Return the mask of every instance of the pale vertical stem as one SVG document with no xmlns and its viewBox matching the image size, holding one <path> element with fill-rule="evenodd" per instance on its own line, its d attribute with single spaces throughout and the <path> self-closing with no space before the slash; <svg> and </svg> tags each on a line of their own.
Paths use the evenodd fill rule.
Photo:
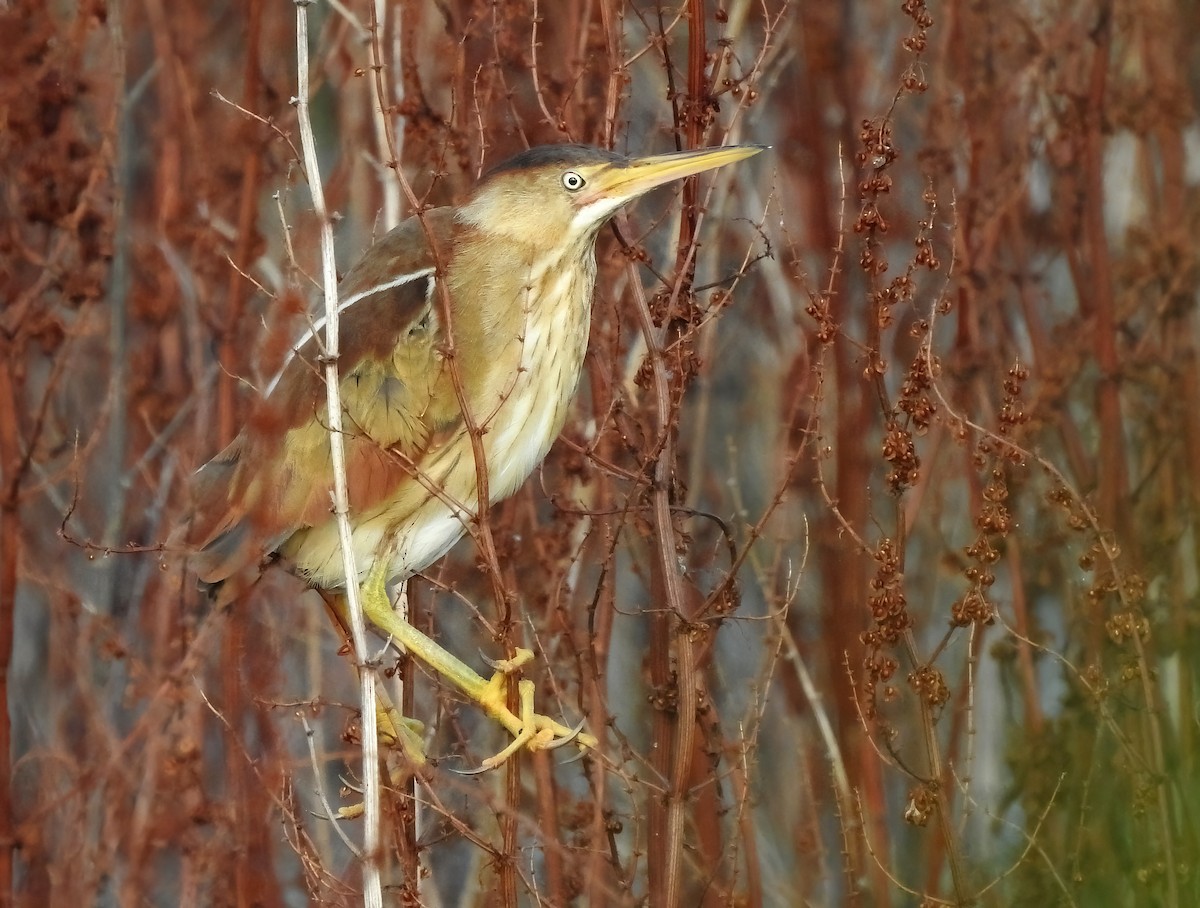
<svg viewBox="0 0 1200 908">
<path fill-rule="evenodd" d="M 378 862 L 380 835 L 380 790 L 375 678 L 367 649 L 366 628 L 359 595 L 357 570 L 348 516 L 348 496 L 342 430 L 342 411 L 339 394 L 337 281 L 331 221 L 328 216 L 309 113 L 309 81 L 307 8 L 313 0 L 294 0 L 297 12 L 297 111 L 306 173 L 321 233 L 322 279 L 326 317 L 326 330 L 324 364 L 330 445 L 334 484 L 334 513 L 340 541 L 351 630 L 359 670 L 362 728 L 364 820 L 362 870 L 365 908 L 382 908 L 383 902 Z"/>
<path fill-rule="evenodd" d="M 396 136 L 391 135 L 392 126 L 385 112 L 386 95 L 384 91 L 383 69 L 384 65 L 383 35 L 387 28 L 387 0 L 374 0 L 371 34 L 371 61 L 375 76 L 370 81 L 372 119 L 375 132 L 377 151 L 382 161 L 398 167 L 399 161 L 393 159 L 393 151 L 403 146 L 403 117 L 396 121 Z M 386 167 L 381 173 L 381 188 L 383 195 L 383 227 L 386 232 L 400 223 L 401 191 L 397 181 L 388 177 Z M 400 32 L 401 14 L 397 7 L 395 18 L 396 39 L 394 50 L 394 60 L 399 60 L 401 44 L 399 36 Z M 398 105 L 403 99 L 403 80 L 397 64 L 397 78 L 394 83 L 395 100 Z"/>
</svg>

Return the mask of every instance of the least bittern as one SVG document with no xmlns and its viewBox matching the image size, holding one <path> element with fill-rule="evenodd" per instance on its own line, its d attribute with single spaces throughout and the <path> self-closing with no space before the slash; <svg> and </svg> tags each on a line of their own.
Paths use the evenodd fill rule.
<svg viewBox="0 0 1200 908">
<path fill-rule="evenodd" d="M 490 171 L 459 207 L 430 210 L 401 224 L 377 242 L 345 276 L 340 286 L 340 375 L 353 553 L 366 618 L 374 627 L 459 688 L 513 734 L 513 742 L 484 765 L 497 765 L 521 747 L 549 747 L 573 738 L 575 731 L 533 711 L 533 683 L 521 682 L 519 715 L 507 707 L 505 673 L 533 656 L 523 649 L 488 681 L 398 616 L 388 597 L 387 582 L 405 580 L 445 555 L 478 512 L 478 475 L 464 405 L 482 443 L 490 502 L 512 495 L 543 459 L 563 425 L 585 361 L 596 267 L 594 246 L 598 231 L 621 206 L 658 185 L 753 156 L 761 146 L 733 146 L 636 158 L 578 145 L 534 147 Z M 315 332 L 300 344 L 237 438 L 195 475 L 195 516 L 190 531 L 201 579 L 223 603 L 245 590 L 276 555 L 325 596 L 344 627 L 348 616 L 338 593 L 347 584 L 331 502 L 332 473 L 320 342 Z M 447 358 L 449 330 L 452 334 L 461 400 Z M 596 739 L 579 734 L 578 743 L 592 745 Z"/>
</svg>

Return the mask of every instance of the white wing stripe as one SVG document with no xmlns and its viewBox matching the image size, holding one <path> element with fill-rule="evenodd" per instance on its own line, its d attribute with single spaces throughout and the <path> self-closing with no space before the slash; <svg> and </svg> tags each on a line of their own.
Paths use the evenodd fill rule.
<svg viewBox="0 0 1200 908">
<path fill-rule="evenodd" d="M 337 311 L 339 316 L 356 303 L 369 296 L 392 289 L 423 278 L 431 277 L 436 271 L 431 267 L 414 272 L 403 274 L 391 280 L 374 285 L 347 298 L 339 304 Z M 284 372 L 301 346 L 310 338 L 323 332 L 327 317 L 323 316 L 311 323 L 310 327 L 296 340 L 277 373 L 273 377 L 264 391 L 264 397 L 269 396 L 275 389 L 281 379 Z M 425 296 L 427 300 L 432 296 L 435 280 L 429 280 Z"/>
</svg>

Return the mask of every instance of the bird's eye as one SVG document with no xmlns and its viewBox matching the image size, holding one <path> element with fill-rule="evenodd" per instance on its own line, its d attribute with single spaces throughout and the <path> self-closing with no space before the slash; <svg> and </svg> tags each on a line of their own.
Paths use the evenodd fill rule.
<svg viewBox="0 0 1200 908">
<path fill-rule="evenodd" d="M 586 185 L 585 179 L 578 173 L 574 171 L 568 171 L 563 174 L 562 179 L 563 186 L 569 191 L 574 192 L 582 188 Z"/>
</svg>

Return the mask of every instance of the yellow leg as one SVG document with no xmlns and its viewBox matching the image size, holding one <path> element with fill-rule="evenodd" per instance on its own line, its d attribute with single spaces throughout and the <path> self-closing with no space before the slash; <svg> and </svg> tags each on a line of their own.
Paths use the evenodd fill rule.
<svg viewBox="0 0 1200 908">
<path fill-rule="evenodd" d="M 514 738 L 509 746 L 482 764 L 484 769 L 495 768 L 523 747 L 532 750 L 547 749 L 573 741 L 581 747 L 594 748 L 598 742 L 593 736 L 580 733 L 548 717 L 537 714 L 533 709 L 534 687 L 532 681 L 521 681 L 518 687 L 521 716 L 516 716 L 507 706 L 507 676 L 534 658 L 531 650 L 519 649 L 514 658 L 498 665 L 496 673 L 487 681 L 447 650 L 402 619 L 393 608 L 386 590 L 386 576 L 383 570 L 375 569 L 362 587 L 362 607 L 367 620 L 415 657 L 452 683 L 470 699 L 479 704 L 486 714 L 505 727 Z"/>
<path fill-rule="evenodd" d="M 423 746 L 423 724 L 416 720 L 404 717 L 394 706 L 386 689 L 376 685 L 376 713 L 379 742 L 390 747 L 399 745 L 413 765 L 422 766 L 426 763 Z M 320 591 L 330 618 L 341 634 L 345 644 L 351 645 L 350 622 L 348 604 L 344 596 L 330 592 Z"/>
</svg>

